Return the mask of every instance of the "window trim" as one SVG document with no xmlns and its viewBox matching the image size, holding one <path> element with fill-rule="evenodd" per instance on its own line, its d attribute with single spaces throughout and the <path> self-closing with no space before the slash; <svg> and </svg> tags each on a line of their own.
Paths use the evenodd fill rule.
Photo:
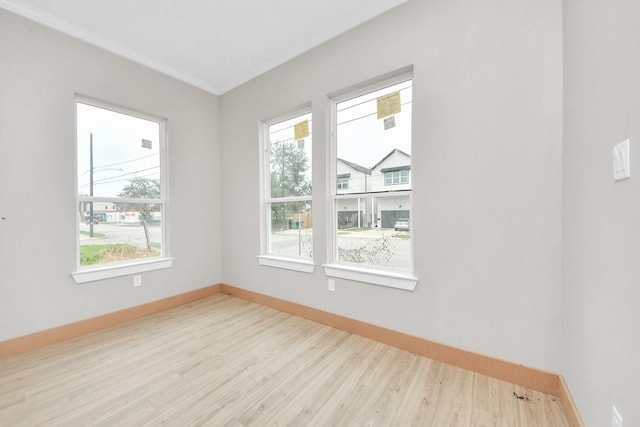
<svg viewBox="0 0 640 427">
<path fill-rule="evenodd" d="M 338 175 L 337 178 L 336 189 L 339 190 L 348 190 L 349 188 L 349 184 L 350 174 L 344 174 L 342 175 Z"/>
<path fill-rule="evenodd" d="M 265 255 L 258 255 L 257 258 L 260 265 L 284 269 L 308 273 L 312 273 L 315 269 L 315 263 L 308 258 L 303 259 L 301 258 L 297 259 L 284 257 L 285 256 Z"/>
<path fill-rule="evenodd" d="M 384 183 L 385 186 L 402 185 L 409 184 L 409 168 L 402 169 L 392 168 L 394 170 L 386 170 L 382 169 L 381 172 L 383 173 Z M 398 182 L 394 182 L 394 174 L 398 173 L 397 174 Z M 404 181 L 403 178 L 407 178 Z M 390 180 L 387 179 L 389 176 Z"/>
<path fill-rule="evenodd" d="M 337 122 L 337 104 L 356 97 L 390 86 L 410 80 L 414 81 L 413 72 L 405 69 L 401 73 L 343 91 L 329 96 L 330 125 L 330 140 L 326 150 L 326 157 L 328 161 L 326 184 L 328 201 L 327 206 L 327 258 L 328 262 L 322 265 L 327 276 L 382 286 L 412 291 L 416 288 L 419 279 L 414 275 L 415 261 L 413 239 L 410 239 L 411 266 L 409 270 L 396 270 L 367 265 L 359 265 L 341 262 L 337 260 L 337 234 L 338 228 L 337 219 L 336 200 L 345 197 L 370 196 L 375 197 L 380 194 L 373 193 L 339 194 L 337 190 Z M 413 197 L 410 197 L 410 222 L 413 223 Z M 412 189 L 400 192 L 412 194 Z"/>
<path fill-rule="evenodd" d="M 270 170 L 269 157 L 267 153 L 270 149 L 270 143 L 269 130 L 270 126 L 299 116 L 310 115 L 313 127 L 313 114 L 311 104 L 309 103 L 293 110 L 288 113 L 269 120 L 260 121 L 258 125 L 259 131 L 259 163 L 260 195 L 260 222 L 259 226 L 260 238 L 260 254 L 256 257 L 260 265 L 308 273 L 313 273 L 315 266 L 314 257 L 306 257 L 273 253 L 269 251 L 271 231 L 271 218 L 268 211 L 270 203 L 291 201 L 289 197 L 281 197 L 276 201 L 270 196 L 270 176 L 267 184 L 267 174 Z M 311 160 L 312 182 L 312 194 L 307 196 L 295 196 L 296 201 L 301 197 L 306 200 L 310 200 L 313 207 L 313 156 Z M 312 136 L 314 130 L 310 129 L 310 133 Z M 313 148 L 313 138 L 311 143 Z"/>
<path fill-rule="evenodd" d="M 111 278 L 142 273 L 171 267 L 174 259 L 170 257 L 152 257 L 154 258 L 139 259 L 114 263 L 102 264 L 95 268 L 89 269 L 82 269 L 71 273 L 74 279 L 78 284 Z"/>
<path fill-rule="evenodd" d="M 361 267 L 348 264 L 334 263 L 323 264 L 324 271 L 328 277 L 344 279 L 371 284 L 411 291 L 414 291 L 418 282 L 418 278 L 412 273 L 399 272 L 398 270 L 389 271 L 378 268 L 374 269 L 370 267 Z"/>
<path fill-rule="evenodd" d="M 77 93 L 74 100 L 76 140 L 74 157 L 76 170 L 74 181 L 76 229 L 76 243 L 75 247 L 76 269 L 70 273 L 77 284 L 147 272 L 171 267 L 175 258 L 170 257 L 169 226 L 169 193 L 168 152 L 167 119 L 128 108 L 109 102 L 103 101 Z M 162 230 L 161 255 L 150 257 L 84 266 L 80 265 L 80 223 L 81 219 L 78 207 L 81 201 L 87 201 L 88 197 L 78 195 L 78 142 L 77 135 L 78 123 L 77 104 L 83 104 L 158 123 L 159 127 L 160 195 L 160 199 L 145 199 L 145 203 L 162 204 Z M 110 203 L 127 202 L 139 202 L 138 199 L 103 197 L 94 196 L 91 200 L 95 203 L 106 202 Z"/>
<path fill-rule="evenodd" d="M 383 173 L 400 171 L 407 171 L 411 170 L 411 166 L 410 165 L 407 165 L 403 166 L 398 166 L 394 167 L 384 168 L 380 170 Z"/>
</svg>

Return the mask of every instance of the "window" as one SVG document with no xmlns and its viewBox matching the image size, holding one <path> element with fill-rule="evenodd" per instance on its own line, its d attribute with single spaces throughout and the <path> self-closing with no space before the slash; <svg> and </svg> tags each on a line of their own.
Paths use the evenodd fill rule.
<svg viewBox="0 0 640 427">
<path fill-rule="evenodd" d="M 411 157 L 412 81 L 409 74 L 333 99 L 333 138 L 331 150 L 332 174 L 335 185 L 331 191 L 332 206 L 331 210 L 332 228 L 330 235 L 330 263 L 324 267 L 327 275 L 412 290 L 418 282 L 412 274 L 413 266 L 411 232 L 411 186 L 410 181 Z"/>
<path fill-rule="evenodd" d="M 313 249 L 312 180 L 312 156 L 311 113 L 304 113 L 264 124 L 264 133 L 261 152 L 263 205 L 262 210 L 262 254 L 258 257 L 260 264 L 309 272 L 313 271 L 312 253 Z"/>
<path fill-rule="evenodd" d="M 349 179 L 349 175 L 348 174 L 345 176 L 338 176 L 337 181 L 337 189 L 340 190 L 346 190 L 349 188 L 348 183 Z"/>
<path fill-rule="evenodd" d="M 83 99 L 76 102 L 77 122 L 77 229 L 76 233 L 78 245 L 77 259 L 78 269 L 73 275 L 77 282 L 95 280 L 170 266 L 166 245 L 166 199 L 164 121 L 104 104 Z"/>
<path fill-rule="evenodd" d="M 398 170 L 394 171 L 384 171 L 385 185 L 389 185 L 406 184 L 409 182 L 409 175 L 408 170 Z"/>
</svg>

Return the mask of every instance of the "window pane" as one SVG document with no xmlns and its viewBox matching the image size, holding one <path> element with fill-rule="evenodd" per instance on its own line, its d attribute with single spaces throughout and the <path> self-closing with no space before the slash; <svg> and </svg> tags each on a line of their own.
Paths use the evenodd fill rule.
<svg viewBox="0 0 640 427">
<path fill-rule="evenodd" d="M 310 196 L 312 191 L 311 180 L 311 115 L 310 113 L 269 126 L 270 188 L 272 198 L 298 196 Z"/>
<path fill-rule="evenodd" d="M 160 199 L 160 123 L 81 103 L 77 103 L 77 150 L 78 196 L 143 198 Z"/>
<path fill-rule="evenodd" d="M 337 189 L 340 190 L 348 190 L 349 188 L 349 177 L 342 177 L 338 176 L 337 183 Z"/>
<path fill-rule="evenodd" d="M 149 257 L 162 255 L 162 204 L 136 204 L 112 202 L 80 202 L 79 206 L 80 218 L 79 230 L 80 254 L 80 265 L 100 264 Z"/>
<path fill-rule="evenodd" d="M 412 261 L 410 235 L 411 177 L 411 144 L 412 80 L 407 81 L 336 103 L 336 195 L 334 199 L 336 228 L 334 261 L 373 267 L 407 271 L 412 270 Z"/>
<path fill-rule="evenodd" d="M 411 144 L 412 87 L 411 80 L 341 102 L 337 104 L 337 177 L 349 175 L 349 193 L 359 192 L 410 190 Z M 378 119 L 378 99 L 399 92 L 399 110 L 391 115 Z M 388 189 L 384 185 L 401 185 L 396 188 Z M 346 191 L 338 186 L 338 194 L 344 194 Z"/>
<path fill-rule="evenodd" d="M 266 198 L 266 229 L 270 231 L 266 238 L 267 245 L 263 250 L 271 254 L 289 256 L 312 258 L 312 205 L 311 201 L 312 185 L 312 160 L 311 112 L 268 125 L 268 145 L 265 152 L 268 157 L 267 171 L 263 179 Z M 279 200 L 287 197 L 286 201 Z"/>
<path fill-rule="evenodd" d="M 295 202 L 277 202 L 268 204 L 271 220 L 271 232 L 269 238 L 269 252 L 275 254 L 308 257 L 312 257 L 313 242 L 312 237 L 312 218 L 311 199 Z"/>
<path fill-rule="evenodd" d="M 410 205 L 409 194 L 400 196 L 384 197 L 371 197 L 343 198 L 336 200 L 336 220 L 338 225 L 337 236 L 337 256 L 339 261 L 351 263 L 404 270 L 411 270 L 410 241 Z"/>
</svg>

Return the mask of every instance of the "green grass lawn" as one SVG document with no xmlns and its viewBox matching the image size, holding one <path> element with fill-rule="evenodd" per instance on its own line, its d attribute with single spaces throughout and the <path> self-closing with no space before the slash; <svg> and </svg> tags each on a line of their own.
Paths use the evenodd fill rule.
<svg viewBox="0 0 640 427">
<path fill-rule="evenodd" d="M 153 249 L 149 250 L 140 249 L 131 245 L 118 243 L 119 244 L 91 245 L 80 245 L 80 265 L 90 265 L 108 262 L 112 262 L 131 259 L 135 259 L 160 255 L 160 252 Z"/>
<path fill-rule="evenodd" d="M 113 245 L 80 245 L 80 265 L 88 265 L 95 264 L 100 262 L 101 258 L 100 252 L 107 249 Z"/>
</svg>

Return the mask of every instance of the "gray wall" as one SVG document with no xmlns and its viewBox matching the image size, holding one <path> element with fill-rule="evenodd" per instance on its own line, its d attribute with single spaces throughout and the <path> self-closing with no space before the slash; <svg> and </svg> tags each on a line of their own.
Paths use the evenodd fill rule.
<svg viewBox="0 0 640 427">
<path fill-rule="evenodd" d="M 560 367 L 561 301 L 562 13 L 560 0 L 528 1 L 496 0 L 489 2 L 437 0 L 411 1 L 220 97 L 221 117 L 223 200 L 223 282 L 477 352 L 557 372 Z M 414 96 L 413 197 L 416 273 L 421 281 L 413 292 L 339 280 L 334 294 L 327 291 L 327 280 L 320 265 L 326 261 L 326 188 L 327 94 L 410 65 L 414 64 Z M 314 226 L 316 233 L 314 256 L 318 266 L 312 275 L 259 266 L 255 256 L 259 253 L 259 230 L 258 121 L 276 117 L 310 101 L 313 105 Z"/>
<path fill-rule="evenodd" d="M 0 341 L 185 292 L 220 282 L 220 247 L 218 98 L 121 58 L 45 28 L 0 9 L 0 216 L 7 219 L 0 221 Z M 176 258 L 172 268 L 143 274 L 143 286 L 133 289 L 131 276 L 78 285 L 69 274 L 75 269 L 76 209 L 75 196 L 75 92 L 168 119 L 171 244 L 171 253 Z"/>
<path fill-rule="evenodd" d="M 564 82 L 565 93 L 564 124 L 564 279 L 564 372 L 587 426 L 611 426 L 611 405 L 616 405 L 624 418 L 624 426 L 640 426 L 640 367 L 638 355 L 640 351 L 640 147 L 640 29 L 640 3 L 633 0 L 565 0 L 564 39 Z M 627 138 L 631 139 L 631 179 L 615 182 L 612 177 L 612 147 Z"/>
<path fill-rule="evenodd" d="M 222 96 L 219 98 L 0 10 L 0 218 L 0 278 L 0 341 L 222 282 L 490 355 L 565 374 L 587 425 L 609 425 L 611 405 L 619 407 L 627 425 L 640 424 L 637 383 L 640 337 L 637 332 L 640 265 L 640 203 L 637 177 L 616 184 L 611 177 L 611 148 L 626 137 L 632 140 L 632 171 L 640 170 L 635 145 L 640 136 L 639 43 L 640 5 L 631 0 L 593 1 L 561 0 L 529 1 L 414 0 Z M 416 273 L 421 280 L 415 293 L 338 280 L 336 293 L 329 293 L 321 266 L 311 275 L 259 266 L 255 258 L 259 251 L 257 130 L 259 120 L 274 118 L 303 103 L 313 102 L 314 134 L 316 264 L 326 262 L 324 194 L 326 187 L 327 94 L 412 64 L 414 68 L 414 136 L 413 161 Z M 168 118 L 172 256 L 177 257 L 172 269 L 143 274 L 143 287 L 133 289 L 130 276 L 77 286 L 69 275 L 75 266 L 74 138 L 74 96 L 75 92 Z M 564 122 L 563 117 L 563 53 L 564 57 Z"/>
</svg>

